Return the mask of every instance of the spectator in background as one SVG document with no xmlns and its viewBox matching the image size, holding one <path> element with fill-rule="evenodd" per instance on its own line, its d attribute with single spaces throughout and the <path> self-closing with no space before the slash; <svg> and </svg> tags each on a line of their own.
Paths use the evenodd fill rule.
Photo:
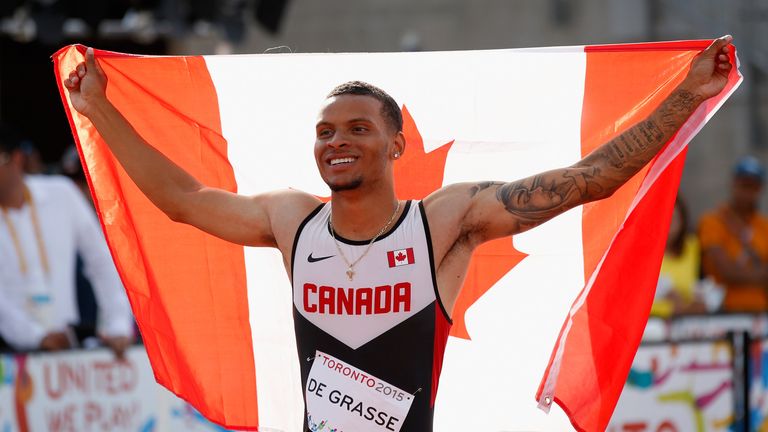
<svg viewBox="0 0 768 432">
<path fill-rule="evenodd" d="M 133 321 L 129 306 L 95 216 L 82 195 L 70 180 L 60 176 L 25 176 L 23 172 L 24 155 L 19 147 L 19 141 L 0 125 L 0 336 L 16 350 L 59 350 L 74 347 L 77 343 L 70 326 L 79 321 L 75 292 L 75 274 L 76 254 L 80 253 L 85 264 L 86 273 L 93 284 L 101 312 L 99 330 L 102 341 L 120 356 L 133 340 Z"/>
<path fill-rule="evenodd" d="M 67 148 L 63 154 L 60 163 L 61 174 L 67 177 L 74 182 L 84 195 L 90 202 L 93 205 L 92 199 L 84 172 L 80 160 L 77 149 L 74 145 Z"/>
<path fill-rule="evenodd" d="M 21 142 L 19 148 L 24 156 L 23 163 L 23 169 L 26 174 L 42 174 L 46 172 L 46 167 L 42 160 L 40 153 L 31 141 L 26 140 Z"/>
<path fill-rule="evenodd" d="M 734 167 L 730 199 L 719 208 L 704 215 L 700 221 L 699 236 L 703 254 L 702 259 L 704 273 L 714 278 L 716 282 L 725 287 L 725 297 L 723 303 L 723 310 L 729 312 L 768 312 L 768 219 L 758 212 L 758 201 L 765 178 L 765 169 L 755 157 L 743 157 Z"/>
<path fill-rule="evenodd" d="M 689 222 L 687 208 L 679 196 L 674 207 L 663 260 L 656 292 L 656 297 L 652 309 L 652 314 L 665 318 L 669 317 L 674 314 L 689 313 L 703 313 L 707 310 L 696 288 L 698 284 L 700 272 L 700 249 L 697 237 L 689 232 Z"/>
</svg>

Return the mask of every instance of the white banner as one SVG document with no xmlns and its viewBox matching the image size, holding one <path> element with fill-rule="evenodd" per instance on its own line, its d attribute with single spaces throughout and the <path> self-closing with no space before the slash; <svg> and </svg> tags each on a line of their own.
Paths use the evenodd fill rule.
<svg viewBox="0 0 768 432">
<path fill-rule="evenodd" d="M 75 351 L 52 354 L 41 354 L 10 356 L 3 358 L 4 369 L 11 369 L 10 378 L 0 390 L 0 396 L 7 400 L 11 391 L 11 404 L 5 404 L 0 414 L 4 424 L 16 426 L 7 430 L 64 432 L 69 431 L 103 431 L 148 430 L 155 423 L 156 385 L 151 378 L 151 370 L 144 349 L 132 349 L 127 352 L 124 360 L 118 362 L 112 353 L 105 350 L 91 351 Z"/>
<path fill-rule="evenodd" d="M 724 340 L 716 342 L 698 342 L 641 346 L 637 354 L 607 432 L 687 432 L 730 431 L 734 420 L 733 365 L 733 355 L 730 342 Z"/>
<path fill-rule="evenodd" d="M 193 432 L 221 432 L 225 429 L 208 421 L 198 411 L 156 383 L 144 347 L 136 346 L 127 350 L 125 361 L 117 361 L 112 353 L 105 349 L 22 355 L 0 355 L 0 432 L 82 432 L 95 431 L 118 432 L 182 431 Z"/>
</svg>

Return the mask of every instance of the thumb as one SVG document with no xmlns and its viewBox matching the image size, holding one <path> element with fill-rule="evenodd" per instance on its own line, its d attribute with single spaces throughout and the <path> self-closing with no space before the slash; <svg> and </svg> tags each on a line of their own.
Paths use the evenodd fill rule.
<svg viewBox="0 0 768 432">
<path fill-rule="evenodd" d="M 703 56 L 714 58 L 724 47 L 731 43 L 732 39 L 733 39 L 731 35 L 726 35 L 714 40 L 702 53 Z"/>
<path fill-rule="evenodd" d="M 95 58 L 94 49 L 91 47 L 87 47 L 85 58 L 86 62 L 86 66 L 87 70 L 94 71 L 98 73 L 99 75 L 103 75 L 103 71 L 98 63 Z"/>
</svg>

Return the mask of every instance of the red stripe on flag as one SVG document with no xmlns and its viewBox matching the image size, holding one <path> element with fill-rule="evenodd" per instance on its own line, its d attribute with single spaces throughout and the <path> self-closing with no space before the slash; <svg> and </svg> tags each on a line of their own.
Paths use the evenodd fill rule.
<svg viewBox="0 0 768 432">
<path fill-rule="evenodd" d="M 587 282 L 604 259 L 589 291 L 581 294 L 564 325 L 537 394 L 540 401 L 546 388 L 567 414 L 575 427 L 581 430 L 604 430 L 609 422 L 641 338 L 653 298 L 671 213 L 684 162 L 684 150 L 659 177 L 625 222 L 626 215 L 649 169 L 640 172 L 609 199 L 585 205 L 583 209 L 583 241 L 585 276 Z M 599 47 L 586 47 L 587 61 L 582 119 L 582 156 L 587 154 L 651 113 L 685 76 L 692 58 L 712 41 L 683 41 L 678 42 Z M 717 101 L 709 100 L 706 107 L 707 113 L 715 108 Z M 734 69 L 729 86 L 733 88 L 738 80 Z M 623 229 L 613 238 L 623 222 Z M 728 88 L 718 99 L 726 97 Z"/>
<path fill-rule="evenodd" d="M 228 428 L 255 429 L 258 425 L 255 373 L 246 286 L 243 248 L 208 235 L 194 228 L 173 222 L 148 201 L 119 165 L 89 121 L 71 108 L 61 80 L 83 59 L 84 46 L 70 46 L 54 54 L 56 77 L 66 110 L 108 242 L 126 290 L 158 382 L 192 404 L 211 420 Z M 109 80 L 108 97 L 146 140 L 205 184 L 236 192 L 235 178 L 227 157 L 227 144 L 222 135 L 216 92 L 203 59 L 199 57 L 140 57 L 97 51 L 97 57 Z"/>
<path fill-rule="evenodd" d="M 605 430 L 613 413 L 641 339 L 652 303 L 678 186 L 684 165 L 686 151 L 683 151 L 658 179 L 631 214 L 615 240 L 587 297 L 585 304 L 573 317 L 573 323 L 563 355 L 561 372 L 558 377 L 554 400 L 567 412 L 572 423 L 579 431 Z"/>
<path fill-rule="evenodd" d="M 406 250 L 407 254 L 408 264 L 413 264 L 415 263 L 414 254 L 413 248 L 407 248 Z"/>
<path fill-rule="evenodd" d="M 395 264 L 394 251 L 388 251 L 387 253 L 388 263 L 390 268 L 395 267 Z"/>
</svg>

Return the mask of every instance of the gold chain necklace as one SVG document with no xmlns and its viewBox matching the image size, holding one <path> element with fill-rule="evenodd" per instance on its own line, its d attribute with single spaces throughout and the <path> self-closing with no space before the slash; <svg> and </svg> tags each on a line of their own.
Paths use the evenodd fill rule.
<svg viewBox="0 0 768 432">
<path fill-rule="evenodd" d="M 357 264 L 365 257 L 370 250 L 374 242 L 389 228 L 398 212 L 400 207 L 400 201 L 398 200 L 396 208 L 388 221 L 375 236 L 371 239 L 362 255 L 353 262 L 351 264 L 343 252 L 338 241 L 335 236 L 335 232 L 332 223 L 332 211 L 329 213 L 328 224 L 333 239 L 339 254 L 348 267 L 346 274 L 349 280 L 352 281 L 355 274 L 354 267 Z"/>
</svg>

